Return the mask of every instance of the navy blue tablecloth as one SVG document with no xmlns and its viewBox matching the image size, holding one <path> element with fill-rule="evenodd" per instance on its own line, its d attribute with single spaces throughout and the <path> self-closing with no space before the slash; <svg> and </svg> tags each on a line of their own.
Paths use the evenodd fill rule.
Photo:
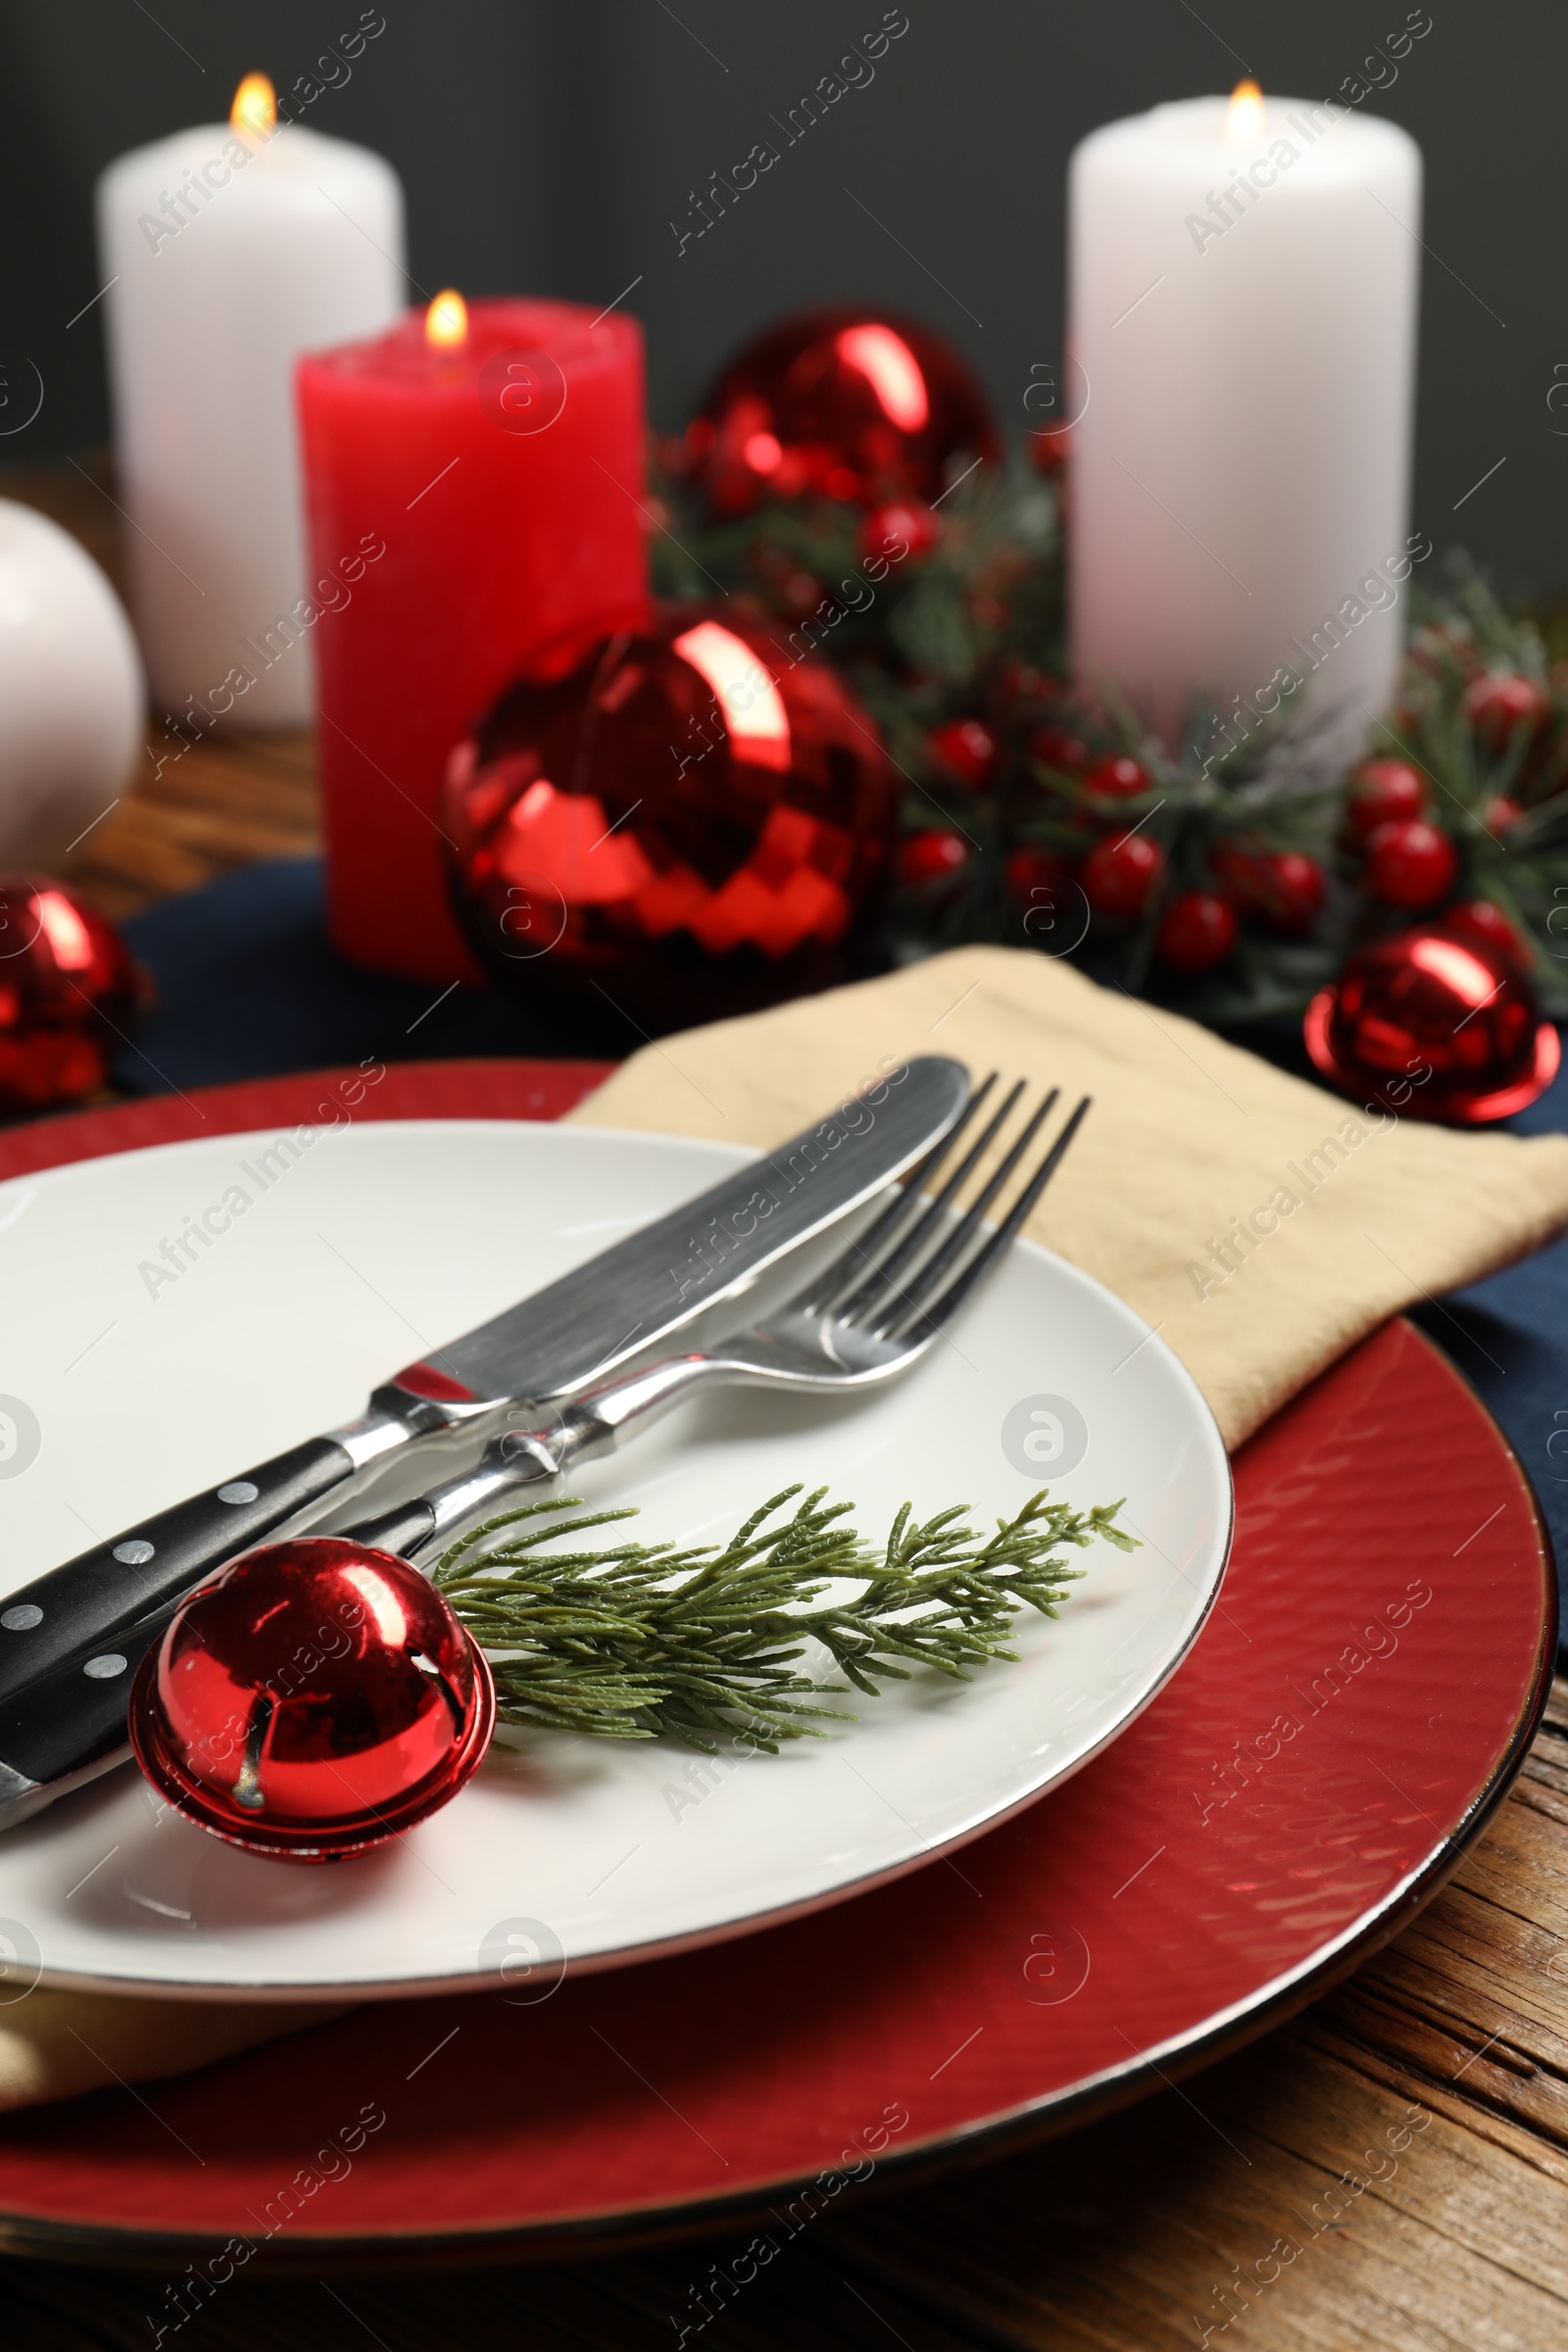
<svg viewBox="0 0 1568 2352">
<path fill-rule="evenodd" d="M 484 993 L 376 977 L 341 963 L 325 941 L 320 867 L 314 859 L 252 865 L 197 893 L 161 903 L 123 927 L 158 985 L 160 1004 L 116 1066 L 116 1082 L 132 1093 L 147 1094 L 354 1062 L 475 1055 L 565 1055 L 591 1050 L 559 1021 Z M 1568 1235 L 1521 1264 L 1456 1294 L 1416 1306 L 1413 1317 L 1456 1364 L 1501 1424 L 1536 1487 L 1559 1563 L 1568 1563 Z M 1523 1134 L 1568 1131 L 1567 1063 L 1550 1092 L 1508 1125 Z M 1288 1066 L 1302 1067 L 1298 1040 L 1283 1033 L 1262 1048 Z"/>
</svg>

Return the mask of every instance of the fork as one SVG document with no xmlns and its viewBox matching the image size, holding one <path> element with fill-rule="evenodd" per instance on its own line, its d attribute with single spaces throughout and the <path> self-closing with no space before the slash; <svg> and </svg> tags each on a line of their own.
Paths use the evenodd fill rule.
<svg viewBox="0 0 1568 2352">
<path fill-rule="evenodd" d="M 961 1214 L 951 1214 L 955 1200 L 998 1138 L 1025 1092 L 1025 1081 L 1015 1082 L 931 1196 L 923 1188 L 946 1164 L 997 1087 L 995 1071 L 976 1089 L 961 1118 L 865 1231 L 771 1316 L 714 1348 L 668 1357 L 569 1401 L 548 1428 L 510 1431 L 493 1441 L 473 1470 L 353 1530 L 357 1539 L 413 1557 L 514 1489 L 557 1478 L 577 1462 L 604 1455 L 702 1389 L 737 1385 L 808 1395 L 858 1394 L 907 1371 L 931 1349 L 962 1305 L 991 1274 L 1058 1168 L 1092 1103 L 1084 1096 L 1037 1162 L 1002 1220 L 988 1225 L 986 1213 L 1007 1185 L 1056 1104 L 1060 1089 L 1051 1088 Z"/>
<path fill-rule="evenodd" d="M 605 1454 L 700 1389 L 736 1383 L 797 1394 L 856 1394 L 890 1380 L 918 1363 L 996 1266 L 1059 1165 L 1091 1104 L 1084 1097 L 1029 1173 L 1009 1209 L 993 1225 L 985 1215 L 1019 1167 L 1059 1099 L 1054 1088 L 1025 1122 L 966 1209 L 955 1211 L 956 1200 L 998 1139 L 1025 1091 L 1015 1082 L 945 1176 L 941 1173 L 997 1086 L 994 1072 L 978 1088 L 956 1127 L 864 1232 L 771 1316 L 711 1350 L 669 1357 L 571 1400 L 548 1428 L 510 1431 L 492 1442 L 476 1466 L 423 1495 L 340 1532 L 348 1538 L 421 1563 L 447 1539 L 475 1526 L 493 1504 L 518 1489 L 559 1478 L 575 1462 Z M 125 1759 L 125 1699 L 137 1666 L 183 1603 L 175 1600 L 108 1638 L 108 1645 L 77 1653 L 0 1704 L 0 1832 Z"/>
</svg>

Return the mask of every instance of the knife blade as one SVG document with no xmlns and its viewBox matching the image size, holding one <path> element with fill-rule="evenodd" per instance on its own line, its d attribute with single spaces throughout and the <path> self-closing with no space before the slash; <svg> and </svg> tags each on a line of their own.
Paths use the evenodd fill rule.
<svg viewBox="0 0 1568 2352">
<path fill-rule="evenodd" d="M 838 1105 L 825 1119 L 374 1390 L 362 1419 L 313 1440 L 108 1539 L 6 1596 L 0 1604 L 0 1701 L 92 1643 L 135 1622 L 364 1469 L 428 1435 L 499 1420 L 512 1405 L 579 1392 L 744 1288 L 785 1255 L 866 1203 L 921 1158 L 952 1128 L 968 1097 L 968 1071 L 948 1057 L 922 1055 Z"/>
</svg>

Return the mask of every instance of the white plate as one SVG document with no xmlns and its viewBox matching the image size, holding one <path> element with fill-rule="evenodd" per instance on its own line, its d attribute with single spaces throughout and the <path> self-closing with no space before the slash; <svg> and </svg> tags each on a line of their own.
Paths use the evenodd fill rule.
<svg viewBox="0 0 1568 2352">
<path fill-rule="evenodd" d="M 906 1496 L 923 1512 L 966 1499 L 985 1522 L 1044 1483 L 1081 1506 L 1121 1497 L 1146 1548 L 1073 1553 L 1087 1573 L 1057 1622 L 1021 1621 L 1022 1659 L 958 1686 L 932 1675 L 859 1706 L 860 1720 L 781 1754 L 715 1766 L 673 1745 L 507 1734 L 461 1797 L 401 1840 L 363 1859 L 324 1869 L 244 1855 L 172 1813 L 128 1767 L 0 1838 L 0 1934 L 39 1953 L 45 1981 L 157 1994 L 288 1999 L 480 1987 L 504 1965 L 607 1966 L 736 1934 L 839 1899 L 953 1849 L 1060 1782 L 1127 1725 L 1183 1658 L 1214 1598 L 1229 1546 L 1232 1486 L 1219 1433 L 1189 1374 L 1129 1308 L 1071 1266 L 1027 1243 L 908 1380 L 854 1403 L 712 1396 L 571 1482 L 586 1498 L 639 1501 L 642 1533 L 688 1543 L 726 1534 L 765 1495 L 797 1478 L 855 1499 L 860 1529 L 877 1538 Z M 440 1121 L 351 1125 L 328 1132 L 261 1188 L 256 1173 L 272 1136 L 223 1137 L 99 1159 L 0 1187 L 0 1390 L 29 1406 L 42 1437 L 35 1460 L 0 1481 L 0 1594 L 137 1516 L 356 1414 L 372 1383 L 715 1180 L 745 1155 L 716 1144 L 534 1124 Z M 150 1281 L 162 1244 L 238 1184 L 251 1202 L 172 1285 Z M 1081 1461 L 1053 1478 L 1051 1450 L 1077 1411 L 1088 1441 Z"/>
</svg>

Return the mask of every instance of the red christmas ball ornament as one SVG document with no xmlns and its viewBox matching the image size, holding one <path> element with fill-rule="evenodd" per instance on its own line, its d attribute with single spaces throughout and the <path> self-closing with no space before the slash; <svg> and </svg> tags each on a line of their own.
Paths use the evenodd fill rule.
<svg viewBox="0 0 1568 2352">
<path fill-rule="evenodd" d="M 1527 978 L 1503 951 L 1478 938 L 1455 936 L 1446 924 L 1418 927 L 1356 953 L 1337 979 L 1313 998 L 1302 1027 L 1307 1051 L 1319 1071 L 1346 1094 L 1413 1117 L 1472 1125 L 1509 1116 L 1537 1099 L 1556 1074 L 1561 1051 L 1556 1027 L 1541 1018 L 1539 1004 Z"/>
<path fill-rule="evenodd" d="M 1445 930 L 1494 949 L 1507 956 L 1523 971 L 1528 973 L 1532 964 L 1529 951 L 1511 921 L 1493 901 L 1479 899 L 1462 903 L 1446 910 L 1441 921 Z"/>
<path fill-rule="evenodd" d="M 954 875 L 966 863 L 970 853 L 968 843 L 956 831 L 930 827 L 904 840 L 898 854 L 897 868 L 899 880 L 906 886 L 926 884 Z"/>
<path fill-rule="evenodd" d="M 495 1687 L 484 1655 L 432 1586 L 403 1559 L 347 1539 L 305 1538 L 259 1547 L 236 1560 L 187 1597 L 138 1671 L 128 1709 L 131 1743 L 144 1774 L 172 1805 L 219 1837 L 256 1851 L 312 1862 L 343 1859 L 400 1835 L 453 1798 L 480 1763 L 495 1725 Z"/>
<path fill-rule="evenodd" d="M 1111 755 L 1101 760 L 1084 778 L 1084 789 L 1098 798 L 1131 798 L 1147 793 L 1151 788 L 1151 779 L 1140 762 L 1126 755 Z"/>
<path fill-rule="evenodd" d="M 1094 909 L 1114 919 L 1132 919 L 1141 913 L 1164 867 L 1164 858 L 1159 846 L 1137 833 L 1101 841 L 1085 859 L 1082 871 L 1083 886 Z"/>
<path fill-rule="evenodd" d="M 1192 890 L 1176 895 L 1162 913 L 1155 937 L 1159 955 L 1172 968 L 1186 974 L 1199 974 L 1220 963 L 1235 946 L 1238 930 L 1236 911 L 1228 900 L 1213 893 Z"/>
<path fill-rule="evenodd" d="M 1367 838 L 1367 872 L 1375 893 L 1391 904 L 1410 909 L 1425 908 L 1437 903 L 1450 889 L 1457 872 L 1457 857 L 1449 837 L 1424 818 L 1395 819 L 1380 826 Z"/>
<path fill-rule="evenodd" d="M 722 608 L 664 606 L 645 625 L 535 669 L 511 687 L 449 760 L 445 802 L 456 907 L 480 959 L 499 985 L 526 1001 L 555 1003 L 612 1044 L 753 1008 L 843 981 L 852 972 L 852 926 L 888 871 L 899 785 L 871 720 L 826 662 L 791 651 L 767 627 Z"/>
<path fill-rule="evenodd" d="M 1471 680 L 1463 696 L 1463 710 L 1480 739 L 1497 752 L 1506 749 L 1519 731 L 1533 736 L 1550 715 L 1550 700 L 1544 686 L 1520 672 L 1489 670 Z"/>
<path fill-rule="evenodd" d="M 940 525 L 934 511 L 919 501 L 887 504 L 871 510 L 862 519 L 858 538 L 858 555 L 864 564 L 880 560 L 890 564 L 922 558 L 930 553 L 940 538 Z"/>
<path fill-rule="evenodd" d="M 991 729 L 976 718 L 953 720 L 933 732 L 930 740 L 932 748 L 945 766 L 971 790 L 982 791 L 993 775 L 999 756 L 999 747 Z"/>
<path fill-rule="evenodd" d="M 80 895 L 46 877 L 22 874 L 0 878 L 0 1113 L 39 1110 L 78 1100 L 105 1084 L 111 1059 L 152 993 L 115 928 Z"/>
<path fill-rule="evenodd" d="M 1419 816 L 1426 804 L 1425 778 L 1413 765 L 1400 760 L 1385 759 L 1366 761 L 1353 778 L 1348 812 L 1352 833 L 1363 840 L 1385 822 Z"/>
<path fill-rule="evenodd" d="M 929 505 L 975 458 L 999 458 L 1002 447 L 987 396 L 965 359 L 918 320 L 834 305 L 790 316 L 745 346 L 724 369 L 688 435 L 712 506 L 720 514 L 744 514 L 769 498 L 793 499 L 808 494 L 857 500 L 865 505 L 913 499 Z"/>
</svg>

